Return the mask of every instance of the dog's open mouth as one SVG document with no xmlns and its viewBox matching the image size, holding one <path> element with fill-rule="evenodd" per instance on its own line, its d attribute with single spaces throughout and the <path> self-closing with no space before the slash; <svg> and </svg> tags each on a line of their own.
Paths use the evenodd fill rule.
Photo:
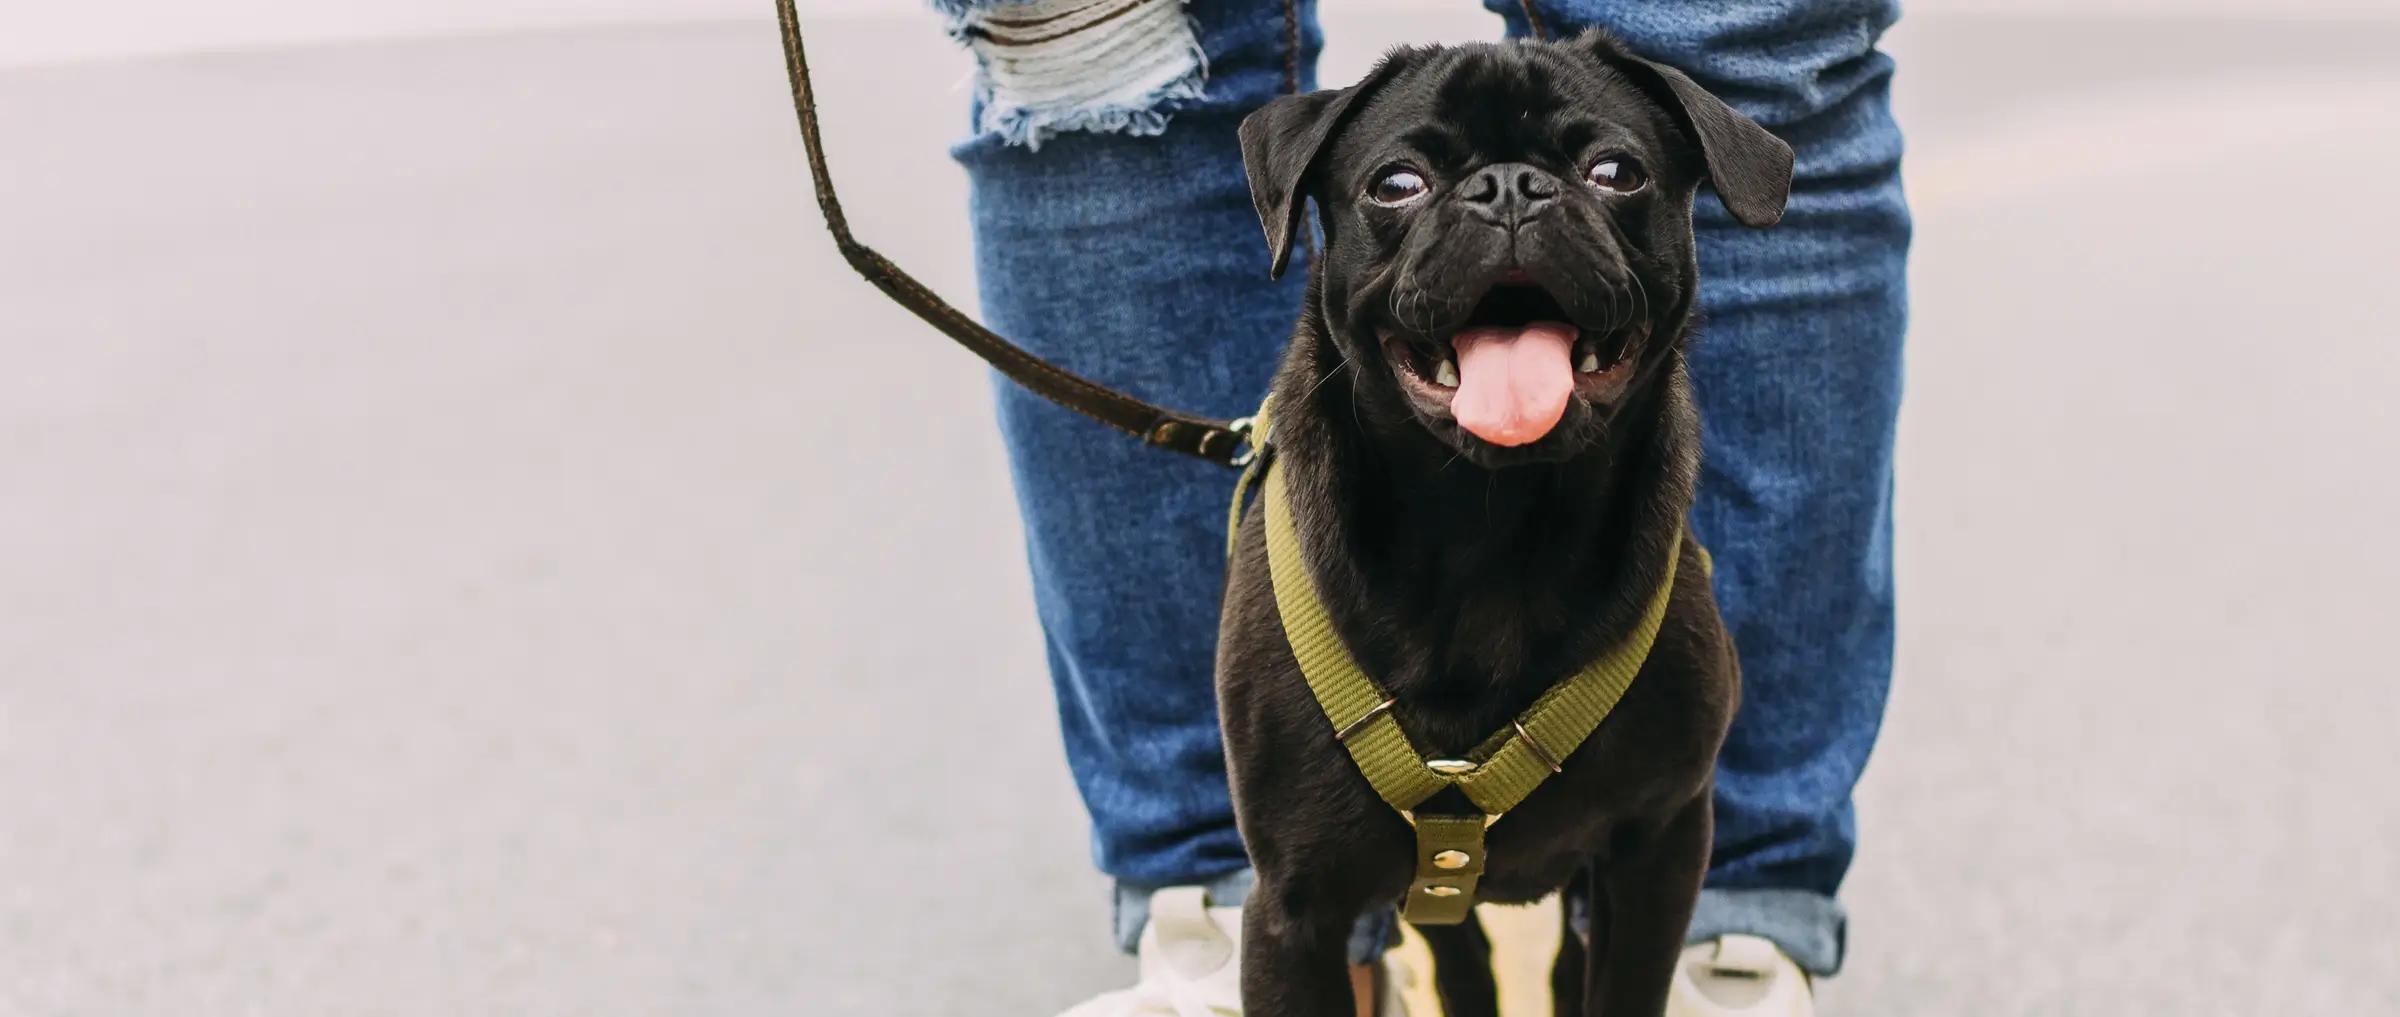
<svg viewBox="0 0 2400 1017">
<path fill-rule="evenodd" d="M 1637 326 L 1607 333 L 1584 330 L 1573 324 L 1558 300 L 1541 286 L 1511 280 L 1492 287 L 1458 328 L 1430 341 L 1387 334 L 1383 342 L 1405 390 L 1428 409 L 1441 408 L 1466 431 L 1493 445 L 1518 446 L 1538 441 L 1558 425 L 1572 396 L 1606 404 L 1621 395 L 1630 379 L 1640 331 Z"/>
</svg>

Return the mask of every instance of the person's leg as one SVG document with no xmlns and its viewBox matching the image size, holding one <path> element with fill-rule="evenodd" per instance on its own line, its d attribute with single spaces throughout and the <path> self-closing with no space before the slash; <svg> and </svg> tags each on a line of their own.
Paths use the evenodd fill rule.
<svg viewBox="0 0 2400 1017">
<path fill-rule="evenodd" d="M 1810 972 L 1830 975 L 1841 963 L 1845 918 L 1835 896 L 1856 846 L 1851 792 L 1877 736 L 1890 677 L 1893 631 L 1890 525 L 1891 455 L 1900 387 L 1909 219 L 1898 176 L 1901 142 L 1888 105 L 1891 62 L 1874 44 L 1898 13 L 1892 0 L 1690 3 L 1679 0 L 1536 0 L 1536 12 L 1554 38 L 1597 24 L 1645 56 L 1675 65 L 1789 142 L 1798 158 L 1790 206 L 1780 226 L 1754 231 L 1735 223 L 1711 195 L 1696 206 L 1705 322 L 1691 361 L 1705 429 L 1704 467 L 1694 527 L 1715 554 L 1718 598 L 1741 655 L 1744 701 L 1718 765 L 1714 863 L 1688 938 L 1748 933 L 1772 940 Z M 1527 31 L 1519 0 L 1485 0 L 1521 36 Z"/>
<path fill-rule="evenodd" d="M 979 63 L 975 136 L 953 150 L 969 175 L 982 316 L 996 331 L 1056 364 L 1166 406 L 1231 418 L 1255 410 L 1301 306 L 1304 270 L 1270 282 L 1261 231 L 1243 175 L 1235 129 L 1243 116 L 1278 94 L 1312 87 L 1320 37 L 1311 0 L 1037 0 L 943 7 Z M 1231 471 L 1148 447 L 1000 382 L 998 411 L 1015 481 L 1069 764 L 1091 818 L 1095 862 L 1119 883 L 1119 939 L 1129 950 L 1139 936 L 1152 889 L 1208 883 L 1214 903 L 1237 904 L 1250 883 L 1226 785 L 1212 673 Z"/>
</svg>

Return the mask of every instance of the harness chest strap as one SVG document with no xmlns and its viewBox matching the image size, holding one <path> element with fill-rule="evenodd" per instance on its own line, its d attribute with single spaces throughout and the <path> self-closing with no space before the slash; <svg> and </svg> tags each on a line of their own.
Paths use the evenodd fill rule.
<svg viewBox="0 0 2400 1017">
<path fill-rule="evenodd" d="M 1663 621 L 1684 537 L 1680 531 L 1659 585 L 1628 638 L 1543 694 L 1510 728 L 1494 734 L 1463 759 L 1424 759 L 1390 711 L 1395 701 L 1360 669 L 1339 638 L 1309 575 L 1281 471 L 1267 468 L 1262 499 L 1270 576 L 1286 639 L 1310 689 L 1351 758 L 1380 797 L 1412 824 L 1417 838 L 1416 876 L 1402 905 L 1402 917 L 1415 924 L 1453 924 L 1464 920 L 1474 905 L 1476 884 L 1485 868 L 1484 830 L 1535 791 L 1596 729 L 1626 692 L 1648 655 Z M 1419 815 L 1415 809 L 1442 789 L 1456 786 L 1483 814 L 1463 816 Z"/>
</svg>

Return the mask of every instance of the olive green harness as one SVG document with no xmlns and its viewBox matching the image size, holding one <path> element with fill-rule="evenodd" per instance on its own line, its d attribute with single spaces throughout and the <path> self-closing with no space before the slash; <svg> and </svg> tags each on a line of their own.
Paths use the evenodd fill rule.
<svg viewBox="0 0 2400 1017">
<path fill-rule="evenodd" d="M 1461 759 L 1424 758 L 1391 712 L 1396 701 L 1361 670 L 1336 633 L 1308 571 L 1282 474 L 1263 461 L 1251 465 L 1236 493 L 1235 518 L 1255 474 L 1265 473 L 1262 503 L 1270 577 L 1285 636 L 1309 688 L 1331 724 L 1334 736 L 1379 796 L 1416 831 L 1416 873 L 1402 905 L 1402 918 L 1419 925 L 1456 924 L 1470 915 L 1485 862 L 1484 832 L 1555 773 L 1617 705 L 1647 658 L 1662 623 L 1674 581 L 1682 533 L 1661 580 L 1628 638 L 1544 693 L 1506 729 L 1496 732 Z M 1418 814 L 1417 808 L 1441 790 L 1457 787 L 1482 814 L 1458 815 Z M 1264 443 L 1267 433 L 1263 410 L 1254 432 Z"/>
</svg>

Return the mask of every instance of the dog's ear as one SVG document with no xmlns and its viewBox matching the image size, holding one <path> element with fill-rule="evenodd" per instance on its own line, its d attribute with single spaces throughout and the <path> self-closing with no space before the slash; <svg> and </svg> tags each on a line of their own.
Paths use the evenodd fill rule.
<svg viewBox="0 0 2400 1017">
<path fill-rule="evenodd" d="M 1271 258 L 1270 278 L 1279 278 L 1285 271 L 1306 203 L 1304 188 L 1309 173 L 1361 86 L 1278 97 L 1243 119 L 1238 129 L 1241 152 L 1253 202 L 1263 228 Z"/>
<path fill-rule="evenodd" d="M 1265 233 L 1271 258 L 1270 275 L 1279 279 L 1287 266 L 1292 245 L 1301 225 L 1308 179 L 1328 142 L 1358 99 L 1379 87 L 1410 54 L 1402 49 L 1389 55 L 1355 86 L 1279 97 L 1246 117 L 1237 128 L 1241 152 L 1254 205 Z"/>
<path fill-rule="evenodd" d="M 1789 146 L 1759 124 L 1738 112 L 1677 69 L 1636 56 L 1615 39 L 1597 30 L 1587 32 L 1581 43 L 1596 52 L 1603 61 L 1649 79 L 1641 83 L 1672 102 L 1673 109 L 1700 144 L 1710 180 L 1726 207 L 1739 222 L 1751 227 L 1769 227 L 1781 220 L 1789 194 L 1795 158 Z"/>
</svg>

